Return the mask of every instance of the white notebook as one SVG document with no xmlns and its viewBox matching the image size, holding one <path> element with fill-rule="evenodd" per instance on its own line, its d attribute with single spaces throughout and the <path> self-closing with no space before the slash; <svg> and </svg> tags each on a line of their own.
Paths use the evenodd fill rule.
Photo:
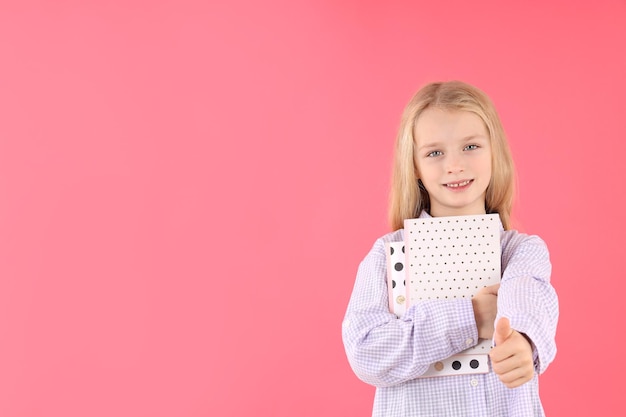
<svg viewBox="0 0 626 417">
<path fill-rule="evenodd" d="M 500 224 L 498 213 L 483 215 L 409 219 L 404 222 L 404 242 L 392 242 L 387 244 L 388 270 L 388 283 L 393 280 L 396 284 L 394 289 L 389 284 L 390 302 L 390 310 L 400 317 L 413 304 L 423 300 L 459 298 L 470 298 L 482 288 L 500 282 L 501 273 Z M 480 340 L 477 345 L 447 359 L 430 366 L 423 377 L 480 373 L 489 372 L 487 356 L 491 348 L 491 340 Z M 403 262 L 405 289 L 399 287 L 398 262 Z M 405 302 L 401 305 L 396 301 L 402 299 L 397 292 L 405 290 Z M 404 260 L 398 260 L 398 245 L 404 249 Z M 393 247 L 395 257 L 390 254 Z"/>
</svg>

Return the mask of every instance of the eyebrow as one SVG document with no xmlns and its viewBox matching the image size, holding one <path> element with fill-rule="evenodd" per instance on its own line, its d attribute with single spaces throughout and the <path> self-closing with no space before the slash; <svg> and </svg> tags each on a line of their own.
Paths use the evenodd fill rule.
<svg viewBox="0 0 626 417">
<path fill-rule="evenodd" d="M 461 143 L 466 143 L 472 141 L 472 140 L 483 139 L 487 140 L 489 138 L 482 134 L 474 134 L 465 137 L 461 139 Z M 429 149 L 441 147 L 441 142 L 430 142 L 432 143 L 427 143 L 422 146 L 416 148 L 419 151 L 426 149 Z"/>
</svg>

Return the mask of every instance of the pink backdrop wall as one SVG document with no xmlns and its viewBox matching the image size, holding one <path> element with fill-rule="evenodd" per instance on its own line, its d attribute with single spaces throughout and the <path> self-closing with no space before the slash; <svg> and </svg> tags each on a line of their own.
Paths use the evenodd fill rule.
<svg viewBox="0 0 626 417">
<path fill-rule="evenodd" d="M 551 247 L 555 284 L 561 301 L 557 359 L 541 379 L 541 393 L 549 416 L 624 415 L 622 380 L 626 367 L 620 338 L 624 328 L 624 183 L 626 67 L 626 1 L 616 0 L 507 3 L 500 2 L 330 1 L 55 1 L 0 2 L 0 415 L 5 417 L 204 416 L 369 416 L 374 389 L 360 382 L 349 369 L 340 339 L 340 326 L 358 264 L 377 236 L 386 232 L 386 202 L 393 140 L 402 108 L 414 91 L 426 81 L 455 78 L 474 83 L 491 95 L 501 113 L 516 158 L 520 184 L 516 218 L 524 231 L 540 234 Z"/>
</svg>

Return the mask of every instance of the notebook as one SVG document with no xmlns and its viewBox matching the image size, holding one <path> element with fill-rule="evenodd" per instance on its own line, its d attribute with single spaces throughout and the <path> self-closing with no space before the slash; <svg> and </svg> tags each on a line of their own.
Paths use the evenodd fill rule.
<svg viewBox="0 0 626 417">
<path fill-rule="evenodd" d="M 387 258 L 387 274 L 390 311 L 399 316 L 403 315 L 410 306 L 423 300 L 462 298 L 470 298 L 483 287 L 499 283 L 501 274 L 500 223 L 498 213 L 485 215 L 457 216 L 432 218 L 408 219 L 404 221 L 404 242 L 386 242 Z M 456 355 L 431 365 L 423 377 L 484 373 L 489 371 L 487 356 L 491 348 L 491 340 L 480 340 L 478 344 Z"/>
</svg>

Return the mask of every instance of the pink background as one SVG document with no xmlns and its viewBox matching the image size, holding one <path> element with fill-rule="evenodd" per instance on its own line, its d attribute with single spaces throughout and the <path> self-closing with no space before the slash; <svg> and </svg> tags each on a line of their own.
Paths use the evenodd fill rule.
<svg viewBox="0 0 626 417">
<path fill-rule="evenodd" d="M 357 380 L 347 365 L 339 329 L 359 263 L 377 237 L 387 232 L 386 205 L 393 141 L 403 106 L 418 87 L 430 80 L 461 79 L 478 85 L 494 99 L 509 135 L 519 173 L 518 226 L 547 240 L 554 265 L 553 282 L 561 298 L 557 359 L 541 379 L 541 393 L 548 416 L 624 415 L 623 380 L 626 368 L 623 352 L 625 269 L 624 164 L 626 148 L 626 4 L 624 0 L 520 2 L 312 1 L 52 1 L 0 2 L 0 417 L 208 416 L 369 416 L 374 389 Z"/>
</svg>

